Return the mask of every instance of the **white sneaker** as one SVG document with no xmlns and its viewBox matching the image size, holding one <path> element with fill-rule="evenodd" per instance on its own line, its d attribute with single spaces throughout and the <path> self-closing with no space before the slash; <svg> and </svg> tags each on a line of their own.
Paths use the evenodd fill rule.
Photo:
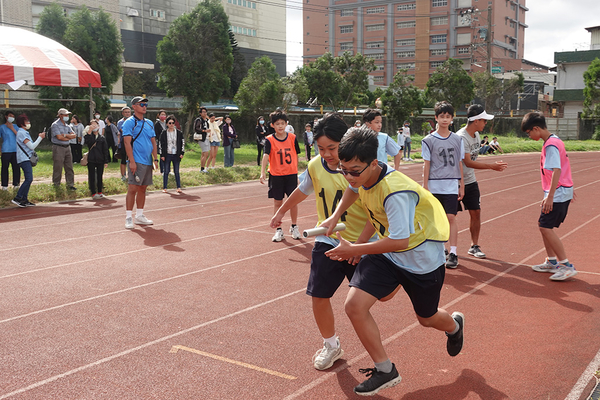
<svg viewBox="0 0 600 400">
<path fill-rule="evenodd" d="M 129 229 L 133 229 L 134 227 L 133 218 L 131 217 L 127 217 L 126 220 L 125 224 L 125 228 Z"/>
<path fill-rule="evenodd" d="M 2 190 L 7 191 L 8 189 L 8 187 L 2 186 Z"/>
<path fill-rule="evenodd" d="M 330 368 L 334 363 L 337 360 L 343 356 L 344 352 L 341 348 L 340 344 L 339 339 L 336 339 L 337 344 L 337 348 L 333 348 L 330 344 L 325 342 L 323 348 L 316 352 L 312 359 L 314 368 L 318 370 L 324 370 Z"/>
<path fill-rule="evenodd" d="M 473 256 L 477 258 L 486 258 L 486 257 L 485 253 L 483 253 L 479 245 L 472 245 L 468 251 L 468 254 Z"/>
<path fill-rule="evenodd" d="M 301 238 L 301 234 L 297 225 L 296 226 L 290 227 L 290 232 L 292 236 L 293 239 L 297 240 Z"/>
<path fill-rule="evenodd" d="M 147 219 L 145 215 L 140 215 L 142 216 L 136 216 L 135 219 L 135 224 L 142 225 L 152 225 L 154 221 Z"/>
<path fill-rule="evenodd" d="M 272 239 L 273 242 L 279 242 L 283 240 L 284 236 L 283 232 L 281 229 L 277 229 L 276 233 L 275 234 Z"/>
<path fill-rule="evenodd" d="M 558 263 L 551 263 L 547 257 L 544 262 L 544 263 L 538 265 L 534 265 L 533 264 L 532 269 L 537 272 L 545 272 L 556 273 L 558 270 Z"/>
<path fill-rule="evenodd" d="M 93 200 L 97 200 L 102 198 L 103 196 L 100 194 L 97 193 L 93 195 L 92 198 Z"/>
<path fill-rule="evenodd" d="M 575 276 L 579 272 L 577 272 L 572 264 L 567 265 L 563 264 L 558 264 L 558 268 L 556 272 L 550 277 L 550 280 L 557 281 L 563 281 L 567 279 Z"/>
</svg>

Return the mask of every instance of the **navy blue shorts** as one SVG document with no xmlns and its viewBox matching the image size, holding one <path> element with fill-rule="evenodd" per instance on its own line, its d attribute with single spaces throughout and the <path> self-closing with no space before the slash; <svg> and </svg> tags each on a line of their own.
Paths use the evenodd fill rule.
<svg viewBox="0 0 600 400">
<path fill-rule="evenodd" d="M 289 197 L 296 188 L 298 184 L 298 178 L 297 174 L 285 175 L 282 176 L 272 175 L 269 174 L 268 187 L 269 187 L 268 194 L 268 198 L 273 198 L 276 200 L 282 200 L 286 194 Z"/>
<path fill-rule="evenodd" d="M 311 268 L 306 293 L 312 297 L 323 298 L 331 298 L 342 283 L 345 277 L 349 282 L 354 274 L 356 266 L 344 261 L 339 261 L 333 260 L 326 256 L 325 252 L 334 248 L 331 244 L 316 242 L 313 248 L 312 253 Z"/>
<path fill-rule="evenodd" d="M 446 214 L 457 215 L 458 209 L 458 194 L 433 194 L 433 196 L 439 200 L 442 205 L 444 209 Z"/>
<path fill-rule="evenodd" d="M 414 311 L 419 317 L 426 318 L 431 317 L 437 313 L 440 297 L 445 275 L 445 266 L 442 265 L 432 272 L 420 275 L 412 273 L 399 267 L 383 255 L 378 254 L 374 255 L 366 255 L 359 263 L 349 285 L 367 292 L 379 300 L 391 294 L 400 284 L 408 295 L 412 303 Z"/>
<path fill-rule="evenodd" d="M 463 211 L 461 204 L 464 205 L 464 210 L 481 210 L 480 203 L 480 192 L 477 181 L 469 184 L 465 185 L 464 192 L 464 196 L 461 201 L 458 202 L 458 211 Z"/>
<path fill-rule="evenodd" d="M 539 227 L 545 228 L 549 229 L 558 228 L 565 219 L 568 212 L 568 208 L 571 200 L 567 200 L 569 201 L 559 203 L 555 202 L 553 204 L 553 208 L 551 212 L 547 214 L 541 213 L 538 221 Z"/>
</svg>

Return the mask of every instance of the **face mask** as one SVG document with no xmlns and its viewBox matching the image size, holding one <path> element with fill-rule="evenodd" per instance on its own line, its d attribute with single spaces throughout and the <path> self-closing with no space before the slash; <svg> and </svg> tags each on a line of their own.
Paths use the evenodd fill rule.
<svg viewBox="0 0 600 400">
<path fill-rule="evenodd" d="M 13 123 L 15 119 L 14 117 L 8 117 L 7 120 L 9 123 Z"/>
<path fill-rule="evenodd" d="M 159 118 L 161 121 L 165 121 L 166 120 L 166 116 L 161 115 Z"/>
<path fill-rule="evenodd" d="M 264 120 L 259 120 L 260 125 L 261 124 L 264 124 Z"/>
<path fill-rule="evenodd" d="M 28 124 L 25 124 L 25 129 L 28 130 L 31 128 L 31 124 L 30 123 L 26 123 Z"/>
<path fill-rule="evenodd" d="M 68 122 L 69 121 L 69 117 L 68 116 L 64 116 L 63 119 L 64 122 Z"/>
<path fill-rule="evenodd" d="M 93 129 L 93 132 L 97 132 L 99 129 L 100 128 L 97 128 Z"/>
<path fill-rule="evenodd" d="M 96 116 L 95 114 L 95 119 L 99 119 L 100 117 L 100 116 L 98 113 Z"/>
</svg>

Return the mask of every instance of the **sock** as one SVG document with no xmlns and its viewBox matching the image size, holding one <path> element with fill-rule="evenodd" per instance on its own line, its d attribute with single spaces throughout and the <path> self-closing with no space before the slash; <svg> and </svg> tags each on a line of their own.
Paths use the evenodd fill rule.
<svg viewBox="0 0 600 400">
<path fill-rule="evenodd" d="M 460 327 L 458 323 L 459 322 L 455 322 L 457 321 L 453 319 L 455 323 L 455 328 L 452 332 L 448 332 L 449 335 L 453 335 L 457 333 L 459 331 Z"/>
<path fill-rule="evenodd" d="M 457 253 L 457 246 L 451 246 L 450 249 L 450 253 L 452 253 L 456 255 Z"/>
<path fill-rule="evenodd" d="M 556 257 L 547 257 L 549 262 L 552 264 L 556 265 L 558 262 Z"/>
<path fill-rule="evenodd" d="M 276 229 L 278 230 L 276 231 L 282 231 L 282 228 L 280 227 Z"/>
<path fill-rule="evenodd" d="M 565 259 L 560 261 L 559 260 L 559 264 L 564 264 L 562 265 L 570 266 L 570 264 L 568 260 L 569 259 Z"/>
<path fill-rule="evenodd" d="M 389 373 L 392 371 L 393 367 L 393 366 L 390 360 L 388 358 L 385 362 L 379 363 L 375 363 L 375 367 L 377 370 L 378 371 L 384 373 Z"/>
<path fill-rule="evenodd" d="M 132 216 L 132 210 L 126 210 L 126 218 L 131 218 Z"/>
<path fill-rule="evenodd" d="M 136 217 L 139 217 L 143 215 L 143 209 L 136 209 Z"/>
<path fill-rule="evenodd" d="M 292 229 L 294 227 L 296 227 L 296 224 L 291 224 Z"/>
<path fill-rule="evenodd" d="M 323 339 L 324 343 L 329 343 L 330 347 L 335 349 L 338 348 L 337 336 L 335 335 L 329 338 L 325 338 Z"/>
</svg>

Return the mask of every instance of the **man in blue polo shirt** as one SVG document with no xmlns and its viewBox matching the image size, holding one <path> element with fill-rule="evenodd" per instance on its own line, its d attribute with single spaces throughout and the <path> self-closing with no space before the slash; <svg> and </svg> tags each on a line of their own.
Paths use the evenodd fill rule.
<svg viewBox="0 0 600 400">
<path fill-rule="evenodd" d="M 157 148 L 153 123 L 149 120 L 144 118 L 147 108 L 148 99 L 138 96 L 132 99 L 131 104 L 134 114 L 123 123 L 122 130 L 124 144 L 128 160 L 128 190 L 126 198 L 126 220 L 125 227 L 133 230 L 134 224 L 143 225 L 152 225 L 153 221 L 147 219 L 143 213 L 146 189 L 152 182 L 152 171 L 157 168 Z M 134 203 L 136 207 L 136 216 L 134 221 L 132 214 Z"/>
</svg>

